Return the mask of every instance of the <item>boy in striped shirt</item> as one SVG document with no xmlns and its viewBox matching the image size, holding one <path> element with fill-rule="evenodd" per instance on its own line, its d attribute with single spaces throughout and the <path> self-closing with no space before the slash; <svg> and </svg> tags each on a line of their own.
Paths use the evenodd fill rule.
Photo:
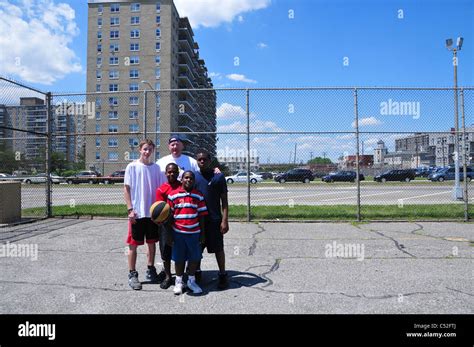
<svg viewBox="0 0 474 347">
<path fill-rule="evenodd" d="M 173 235 L 174 241 L 172 251 L 172 259 L 175 263 L 176 277 L 174 289 L 174 293 L 179 296 L 183 291 L 183 277 L 186 260 L 188 262 L 188 277 L 187 286 L 195 294 L 202 293 L 202 289 L 196 284 L 195 277 L 195 272 L 202 257 L 201 246 L 202 239 L 204 235 L 204 218 L 208 213 L 204 198 L 198 190 L 194 189 L 195 177 L 193 171 L 184 171 L 182 178 L 182 186 L 170 192 L 168 196 L 168 203 L 171 208 L 173 219 Z"/>
</svg>

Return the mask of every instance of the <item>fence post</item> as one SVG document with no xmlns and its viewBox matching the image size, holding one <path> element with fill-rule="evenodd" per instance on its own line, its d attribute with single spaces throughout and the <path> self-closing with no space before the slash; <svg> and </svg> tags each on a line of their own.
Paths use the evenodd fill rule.
<svg viewBox="0 0 474 347">
<path fill-rule="evenodd" d="M 359 140 L 358 107 L 358 97 L 357 88 L 355 88 L 354 91 L 354 115 L 355 121 L 356 149 L 356 171 L 357 193 L 357 221 L 361 221 L 360 190 L 360 180 L 359 178 L 360 172 L 359 161 L 360 163 L 359 152 Z"/>
<path fill-rule="evenodd" d="M 246 89 L 246 105 L 247 127 L 247 222 L 251 222 L 251 208 L 250 203 L 251 205 L 250 192 L 250 122 L 249 101 L 249 89 Z"/>
<path fill-rule="evenodd" d="M 52 142 L 52 123 L 53 119 L 52 114 L 51 102 L 52 96 L 50 91 L 46 95 L 46 154 L 45 162 L 46 168 L 45 167 L 46 181 L 46 214 L 48 218 L 52 217 L 52 213 L 51 178 L 51 164 Z"/>
<path fill-rule="evenodd" d="M 465 122 L 464 103 L 464 92 L 463 88 L 460 89 L 461 105 L 462 129 L 462 136 L 463 138 L 461 142 L 462 146 L 461 155 L 462 153 L 463 172 L 464 204 L 464 220 L 466 223 L 469 219 L 469 210 L 468 212 L 469 205 L 468 193 L 467 170 L 467 164 L 466 141 L 466 126 Z"/>
<path fill-rule="evenodd" d="M 143 92 L 144 93 L 143 110 L 143 138 L 146 139 L 147 137 L 147 93 L 145 89 Z"/>
</svg>

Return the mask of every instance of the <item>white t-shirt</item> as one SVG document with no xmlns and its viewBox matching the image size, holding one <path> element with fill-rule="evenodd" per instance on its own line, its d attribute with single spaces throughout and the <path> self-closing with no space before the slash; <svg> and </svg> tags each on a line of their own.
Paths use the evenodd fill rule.
<svg viewBox="0 0 474 347">
<path fill-rule="evenodd" d="M 157 160 L 157 164 L 159 165 L 161 172 L 161 178 L 163 182 L 167 182 L 166 174 L 166 166 L 171 163 L 176 163 L 179 168 L 179 174 L 178 179 L 181 180 L 182 175 L 184 172 L 189 170 L 195 172 L 199 172 L 200 170 L 197 161 L 193 158 L 183 154 L 177 158 L 174 158 L 172 154 L 171 154 Z"/>
<path fill-rule="evenodd" d="M 161 185 L 164 182 L 161 177 L 160 167 L 155 163 L 153 163 L 146 165 L 137 160 L 127 165 L 125 172 L 124 184 L 130 186 L 130 191 L 132 206 L 136 213 L 138 218 L 150 217 L 150 213 L 149 210 L 151 206 L 155 201 L 156 195 L 156 191 Z"/>
</svg>

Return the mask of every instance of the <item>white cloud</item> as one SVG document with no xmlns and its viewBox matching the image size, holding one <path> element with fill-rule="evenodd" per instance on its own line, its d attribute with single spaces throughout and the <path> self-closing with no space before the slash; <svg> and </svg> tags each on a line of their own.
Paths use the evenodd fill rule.
<svg viewBox="0 0 474 347">
<path fill-rule="evenodd" d="M 257 47 L 261 49 L 264 49 L 268 47 L 268 45 L 262 42 L 261 42 L 257 44 Z"/>
<path fill-rule="evenodd" d="M 246 115 L 246 111 L 240 106 L 233 105 L 228 103 L 223 103 L 222 105 L 217 108 L 216 113 L 218 119 L 230 119 L 238 117 L 245 117 Z"/>
<path fill-rule="evenodd" d="M 257 81 L 250 79 L 245 77 L 245 75 L 239 74 L 229 74 L 225 76 L 227 77 L 227 78 L 234 81 L 250 83 L 257 83 Z"/>
<path fill-rule="evenodd" d="M 250 132 L 280 132 L 285 130 L 278 127 L 275 122 L 269 121 L 257 120 L 250 123 Z M 247 132 L 247 127 L 246 122 L 238 121 L 228 125 L 219 125 L 217 131 L 220 132 Z"/>
<path fill-rule="evenodd" d="M 208 77 L 213 78 L 222 79 L 222 74 L 217 72 L 210 72 L 208 75 Z"/>
<path fill-rule="evenodd" d="M 79 59 L 74 51 L 69 47 L 74 37 L 80 33 L 75 21 L 75 11 L 66 3 L 56 3 L 52 0 L 22 0 L 20 4 L 14 5 L 7 0 L 1 0 L 0 5 L 0 62 L 0 74 L 17 76 L 24 81 L 49 85 L 70 73 L 82 71 Z"/>
<path fill-rule="evenodd" d="M 216 27 L 223 23 L 231 23 L 237 16 L 237 20 L 242 21 L 243 19 L 241 14 L 252 11 L 263 9 L 270 5 L 271 0 L 195 0 L 174 0 L 175 5 L 181 17 L 188 17 L 193 28 L 206 27 Z"/>
<path fill-rule="evenodd" d="M 243 16 L 239 15 L 238 18 L 238 20 L 241 24 L 244 20 Z"/>
<path fill-rule="evenodd" d="M 359 127 L 362 126 L 372 126 L 381 125 L 382 123 L 382 122 L 374 117 L 366 117 L 368 118 L 363 118 L 359 119 Z M 352 127 L 355 128 L 355 120 L 352 124 Z"/>
</svg>

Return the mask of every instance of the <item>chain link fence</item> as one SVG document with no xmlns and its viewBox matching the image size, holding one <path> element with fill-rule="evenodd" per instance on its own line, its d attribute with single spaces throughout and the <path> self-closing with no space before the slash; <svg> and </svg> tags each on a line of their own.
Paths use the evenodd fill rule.
<svg viewBox="0 0 474 347">
<path fill-rule="evenodd" d="M 219 162 L 228 182 L 232 219 L 248 220 L 285 220 L 290 219 L 313 220 L 467 220 L 472 217 L 472 167 L 474 152 L 473 88 L 459 88 L 458 130 L 455 125 L 454 90 L 450 88 L 288 88 L 284 89 L 257 89 L 137 90 L 126 92 L 56 94 L 51 97 L 51 131 L 35 135 L 29 126 L 11 126 L 16 133 L 25 130 L 28 138 L 43 140 L 43 146 L 34 147 L 45 156 L 51 158 L 51 172 L 61 177 L 62 184 L 52 185 L 50 190 L 43 184 L 23 184 L 23 209 L 31 206 L 48 210 L 40 201 L 47 202 L 50 191 L 51 215 L 81 214 L 82 209 L 119 209 L 123 203 L 123 171 L 129 162 L 139 158 L 138 144 L 142 138 L 150 138 L 157 144 L 156 159 L 169 154 L 167 141 L 170 134 L 178 133 L 186 138 L 185 154 L 194 156 L 201 147 L 213 154 Z M 1 86 L 11 93 L 0 103 L 6 110 L 19 100 L 27 89 L 11 84 Z M 453 170 L 457 157 L 461 166 L 457 197 L 452 195 L 456 184 Z M 7 133 L 8 126 L 4 124 L 0 140 L 5 143 L 14 136 Z M 43 161 L 43 166 L 35 169 L 47 171 L 47 161 Z M 42 101 L 47 105 L 47 94 L 42 93 Z M 14 151 L 20 145 L 8 144 Z M 33 172 L 33 163 L 25 171 Z M 47 145 L 49 133 L 52 146 Z M 459 147 L 456 152 L 456 133 Z"/>
</svg>

